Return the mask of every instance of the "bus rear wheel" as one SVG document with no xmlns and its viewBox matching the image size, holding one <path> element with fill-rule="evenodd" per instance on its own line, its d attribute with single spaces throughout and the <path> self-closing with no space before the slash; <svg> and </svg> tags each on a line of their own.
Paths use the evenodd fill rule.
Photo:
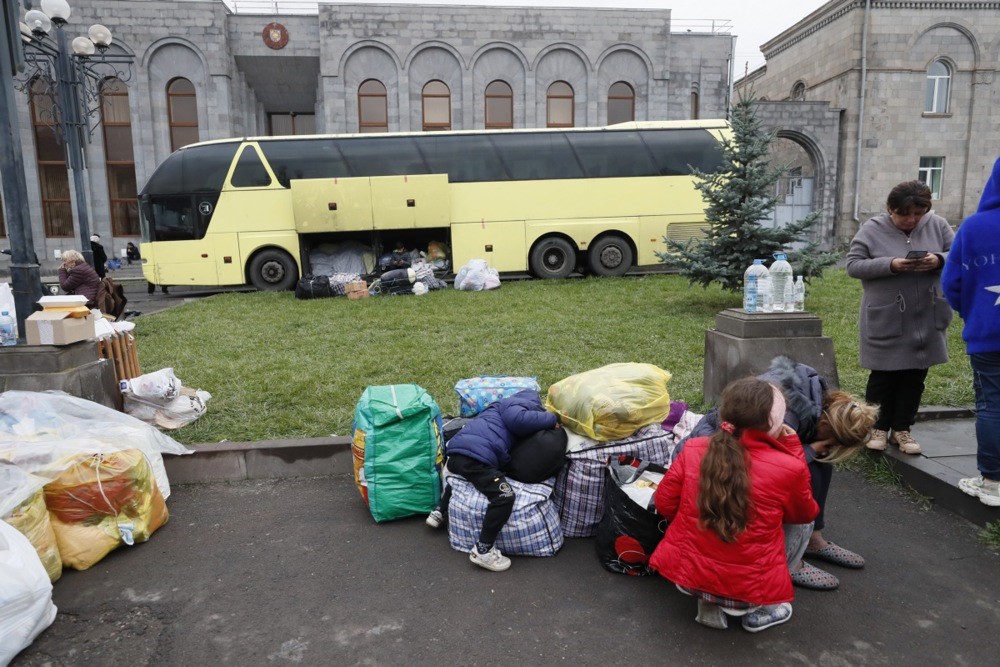
<svg viewBox="0 0 1000 667">
<path fill-rule="evenodd" d="M 259 290 L 276 291 L 284 291 L 292 289 L 297 277 L 296 265 L 292 257 L 283 251 L 271 249 L 263 251 L 254 257 L 249 268 L 249 276 L 251 284 Z"/>
<path fill-rule="evenodd" d="M 549 237 L 537 242 L 531 251 L 529 259 L 529 268 L 534 275 L 539 278 L 565 278 L 572 272 L 576 264 L 576 251 L 572 244 L 561 237 Z"/>
<path fill-rule="evenodd" d="M 595 275 L 602 276 L 622 276 L 631 268 L 634 260 L 634 254 L 628 241 L 621 237 L 612 235 L 601 238 L 590 247 L 588 255 L 588 261 L 591 272 Z"/>
</svg>

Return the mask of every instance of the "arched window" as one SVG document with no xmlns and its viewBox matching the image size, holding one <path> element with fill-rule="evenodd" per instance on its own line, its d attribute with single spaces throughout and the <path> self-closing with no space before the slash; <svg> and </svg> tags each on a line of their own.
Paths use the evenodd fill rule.
<svg viewBox="0 0 1000 667">
<path fill-rule="evenodd" d="M 805 101 L 805 95 L 806 87 L 803 81 L 799 81 L 794 84 L 792 89 L 791 96 L 791 101 Z"/>
<path fill-rule="evenodd" d="M 487 85 L 485 92 L 485 128 L 490 129 L 506 129 L 513 128 L 513 94 L 511 86 L 502 80 L 496 80 Z"/>
<path fill-rule="evenodd" d="M 607 124 L 610 125 L 618 123 L 627 122 L 635 120 L 635 93 L 633 88 L 626 82 L 619 81 L 611 85 L 608 95 L 607 114 Z"/>
<path fill-rule="evenodd" d="M 951 69 L 943 60 L 936 60 L 927 68 L 927 78 L 925 102 L 925 113 L 947 113 L 949 104 Z"/>
<path fill-rule="evenodd" d="M 196 92 L 193 84 L 186 78 L 175 78 L 167 84 L 168 119 L 170 130 L 171 150 L 173 151 L 192 143 L 196 143 L 199 139 Z"/>
<path fill-rule="evenodd" d="M 435 80 L 427 83 L 424 87 L 422 93 L 423 125 L 423 131 L 451 130 L 451 99 L 449 87 L 441 81 Z"/>
<path fill-rule="evenodd" d="M 547 93 L 547 108 L 546 113 L 547 127 L 574 127 L 574 90 L 566 81 L 556 81 L 549 86 Z"/>
<path fill-rule="evenodd" d="M 113 236 L 138 236 L 140 232 L 134 159 L 128 92 L 126 85 L 117 78 L 105 80 L 101 88 L 101 108 L 112 230 Z"/>
<path fill-rule="evenodd" d="M 690 103 L 690 119 L 698 119 L 700 112 L 700 105 L 699 94 L 697 90 L 692 90 L 691 94 Z"/>
<path fill-rule="evenodd" d="M 379 133 L 388 132 L 387 95 L 386 87 L 378 80 L 371 79 L 365 81 L 360 85 L 358 93 L 359 115 L 359 133 Z"/>
<path fill-rule="evenodd" d="M 40 77 L 32 81 L 29 98 L 38 171 L 41 202 L 46 237 L 73 237 L 74 231 L 70 191 L 65 154 L 62 143 L 56 136 L 59 121 L 56 100 L 55 83 Z"/>
</svg>

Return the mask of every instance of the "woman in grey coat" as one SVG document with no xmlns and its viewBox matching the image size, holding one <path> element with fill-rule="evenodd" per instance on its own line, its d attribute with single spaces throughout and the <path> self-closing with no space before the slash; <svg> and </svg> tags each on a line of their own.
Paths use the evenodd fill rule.
<svg viewBox="0 0 1000 667">
<path fill-rule="evenodd" d="M 910 433 L 920 402 L 929 366 L 948 362 L 946 331 L 953 314 L 941 291 L 940 276 L 955 234 L 947 221 L 931 212 L 931 190 L 921 181 L 907 181 L 894 187 L 887 198 L 887 212 L 872 218 L 863 224 L 852 241 L 847 259 L 847 275 L 861 280 L 863 289 L 859 322 L 860 336 L 860 365 L 870 370 L 865 399 L 880 406 L 879 416 L 867 447 L 884 451 L 888 442 L 896 443 L 905 454 L 920 454 L 921 448 Z"/>
</svg>

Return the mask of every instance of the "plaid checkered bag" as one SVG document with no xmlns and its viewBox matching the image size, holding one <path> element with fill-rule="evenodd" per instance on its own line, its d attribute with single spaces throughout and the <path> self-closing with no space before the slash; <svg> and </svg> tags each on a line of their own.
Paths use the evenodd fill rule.
<svg viewBox="0 0 1000 667">
<path fill-rule="evenodd" d="M 515 492 L 514 509 L 507 523 L 498 535 L 496 545 L 504 555 L 547 557 L 555 555 L 564 543 L 557 512 L 550 498 L 552 491 L 552 480 L 539 484 L 527 484 L 508 479 Z M 479 535 L 489 500 L 470 483 L 458 475 L 449 475 L 445 481 L 453 487 L 448 509 L 449 544 L 456 550 L 468 553 L 474 546 Z"/>
<path fill-rule="evenodd" d="M 668 468 L 672 459 L 674 437 L 657 423 L 642 427 L 627 438 L 605 443 L 601 443 L 589 448 L 567 454 L 568 463 L 557 477 L 552 500 L 558 509 L 559 517 L 565 537 L 591 537 L 597 534 L 598 526 L 604 513 L 605 499 L 604 469 L 610 457 L 627 455 Z"/>
</svg>

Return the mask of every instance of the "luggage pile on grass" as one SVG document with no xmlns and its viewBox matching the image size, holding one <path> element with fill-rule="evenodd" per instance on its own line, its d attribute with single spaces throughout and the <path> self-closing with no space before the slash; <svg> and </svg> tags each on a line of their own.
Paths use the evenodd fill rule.
<svg viewBox="0 0 1000 667">
<path fill-rule="evenodd" d="M 515 493 L 513 513 L 497 538 L 497 546 L 505 555 L 552 556 L 562 547 L 565 537 L 595 537 L 600 563 L 609 571 L 632 575 L 649 575 L 648 560 L 666 527 L 653 506 L 653 492 L 671 463 L 676 445 L 702 416 L 688 411 L 686 402 L 671 401 L 667 388 L 671 373 L 650 364 L 617 363 L 568 377 L 549 388 L 544 408 L 558 416 L 561 428 L 540 431 L 515 443 L 504 472 Z M 448 514 L 449 542 L 454 549 L 468 553 L 476 539 L 489 501 L 466 479 L 452 474 L 442 465 L 445 442 L 491 404 L 524 391 L 540 391 L 536 378 L 481 376 L 461 380 L 454 386 L 459 398 L 459 418 L 444 421 L 439 408 L 425 391 L 416 385 L 369 386 L 356 407 L 353 436 L 355 482 L 374 519 L 379 522 L 429 513 L 435 509 L 444 486 L 451 486 Z"/>
</svg>

